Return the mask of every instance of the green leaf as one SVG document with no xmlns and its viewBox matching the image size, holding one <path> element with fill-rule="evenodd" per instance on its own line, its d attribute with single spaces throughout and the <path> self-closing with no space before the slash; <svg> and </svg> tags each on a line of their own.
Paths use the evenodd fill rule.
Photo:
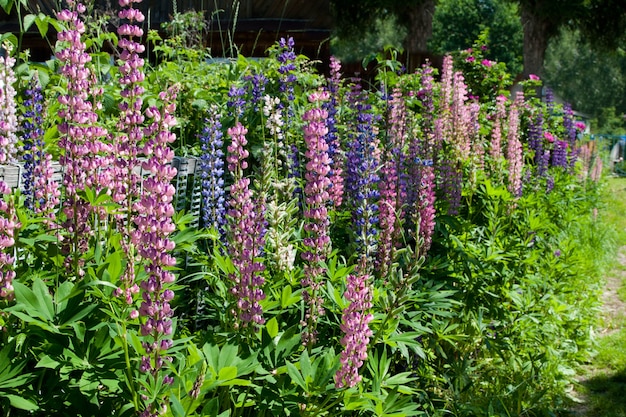
<svg viewBox="0 0 626 417">
<path fill-rule="evenodd" d="M 175 417 L 185 417 L 186 415 L 185 411 L 182 405 L 177 397 L 176 398 L 175 392 L 172 391 L 170 394 L 170 407 L 172 412 Z"/>
<path fill-rule="evenodd" d="M 1 6 L 7 15 L 10 14 L 14 1 L 15 0 L 0 0 L 0 8 Z"/>
<path fill-rule="evenodd" d="M 49 17 L 42 13 L 38 13 L 36 21 L 35 19 L 35 24 L 37 25 L 40 35 L 45 38 L 46 35 L 48 30 L 49 24 L 48 25 Z"/>
<path fill-rule="evenodd" d="M 21 410 L 32 411 L 39 409 L 38 405 L 22 397 L 16 395 L 10 394 L 6 394 L 5 397 L 9 399 L 11 406 Z"/>
<path fill-rule="evenodd" d="M 60 364 L 61 363 L 51 358 L 47 355 L 44 355 L 35 366 L 35 368 L 43 368 L 56 369 Z"/>
<path fill-rule="evenodd" d="M 54 309 L 52 297 L 49 291 L 47 285 L 40 279 L 38 278 L 33 281 L 33 291 L 34 295 L 38 298 L 39 303 L 41 306 L 41 311 L 44 316 L 44 318 L 51 322 L 52 322 L 55 314 Z"/>
<path fill-rule="evenodd" d="M 37 16 L 33 14 L 29 14 L 25 16 L 24 15 L 23 23 L 24 29 L 23 29 L 25 32 L 29 30 L 29 29 L 35 21 Z"/>
<path fill-rule="evenodd" d="M 288 374 L 294 383 L 306 391 L 307 391 L 307 389 L 305 381 L 296 366 L 290 362 L 286 363 Z"/>
<path fill-rule="evenodd" d="M 237 367 L 233 366 L 228 366 L 219 370 L 218 379 L 226 381 L 231 380 L 237 377 Z"/>
<path fill-rule="evenodd" d="M 271 319 L 266 323 L 266 329 L 269 335 L 272 339 L 276 337 L 277 336 L 279 331 L 279 327 L 277 319 L 275 317 Z"/>
</svg>

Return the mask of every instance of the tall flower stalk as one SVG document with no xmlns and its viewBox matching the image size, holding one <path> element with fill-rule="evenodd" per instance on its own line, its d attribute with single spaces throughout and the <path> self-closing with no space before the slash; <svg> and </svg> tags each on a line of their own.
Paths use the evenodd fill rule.
<svg viewBox="0 0 626 417">
<path fill-rule="evenodd" d="M 91 60 L 81 36 L 85 31 L 85 25 L 79 16 L 87 10 L 83 4 L 70 0 L 68 4 L 69 8 L 57 13 L 57 18 L 66 24 L 66 29 L 57 35 L 57 43 L 59 50 L 56 55 L 62 65 L 60 71 L 65 83 L 65 92 L 58 97 L 60 108 L 58 115 L 61 121 L 58 126 L 59 136 L 58 145 L 61 151 L 60 162 L 64 170 L 63 184 L 65 191 L 63 210 L 65 217 L 63 225 L 70 237 L 64 241 L 64 250 L 67 255 L 66 266 L 78 277 L 83 275 L 81 254 L 87 251 L 89 237 L 94 231 L 90 221 L 95 209 L 85 200 L 78 195 L 88 187 L 97 193 L 109 185 L 107 170 L 100 169 L 111 164 L 111 147 L 100 139 L 106 135 L 106 131 L 98 125 L 98 116 L 96 112 L 101 106 L 99 100 L 90 100 L 101 93 L 101 89 L 95 88 L 95 75 L 88 65 Z"/>
<path fill-rule="evenodd" d="M 519 197 L 522 193 L 523 150 L 520 138 L 520 111 L 524 101 L 523 93 L 517 93 L 509 113 L 509 121 L 507 137 L 507 148 L 506 153 L 508 164 L 509 179 L 508 184 L 508 188 L 512 195 Z"/>
<path fill-rule="evenodd" d="M 348 307 L 343 310 L 341 328 L 343 335 L 341 343 L 344 348 L 340 356 L 340 366 L 334 377 L 336 388 L 353 387 L 359 383 L 362 378 L 359 373 L 359 369 L 361 368 L 368 356 L 367 352 L 368 344 L 373 333 L 369 327 L 369 322 L 374 318 L 370 311 L 372 304 L 372 292 L 369 274 L 363 270 L 368 268 L 364 265 L 364 257 L 353 274 L 348 275 L 346 289 L 344 296 L 349 303 Z"/>
<path fill-rule="evenodd" d="M 17 107 L 15 99 L 16 97 L 16 91 L 14 85 L 17 80 L 13 68 L 16 59 L 11 56 L 12 48 L 12 44 L 7 42 L 2 45 L 6 52 L 6 57 L 0 56 L 0 146 L 3 150 L 0 154 L 0 163 L 4 163 L 8 162 L 12 163 L 16 162 L 17 144 L 18 139 L 17 132 L 19 126 L 16 111 Z"/>
<path fill-rule="evenodd" d="M 131 235 L 134 229 L 135 204 L 139 198 L 141 178 L 135 169 L 139 164 L 139 155 L 144 139 L 143 125 L 145 118 L 142 112 L 143 101 L 142 96 L 145 90 L 142 85 L 145 78 L 143 70 L 144 61 L 140 56 L 146 49 L 140 42 L 144 32 L 138 25 L 145 20 L 143 13 L 133 7 L 133 3 L 138 3 L 142 0 L 121 0 L 120 5 L 125 8 L 117 13 L 122 22 L 117 31 L 120 38 L 118 46 L 121 50 L 119 61 L 119 82 L 122 87 L 120 94 L 122 99 L 118 105 L 120 116 L 116 127 L 118 134 L 114 139 L 115 157 L 112 172 L 112 200 L 119 204 L 119 213 L 116 217 L 118 229 L 122 235 L 121 245 L 128 259 L 117 294 L 122 296 L 128 305 L 133 303 L 133 295 L 140 291 L 135 281 L 136 276 L 135 265 L 137 258 L 136 249 L 131 242 Z"/>
<path fill-rule="evenodd" d="M 244 176 L 244 171 L 248 165 L 247 159 L 249 154 L 246 148 L 247 142 L 246 138 L 247 130 L 240 122 L 236 122 L 235 126 L 228 129 L 227 134 L 232 139 L 228 149 L 227 162 L 229 171 L 233 178 L 233 183 L 230 187 L 229 207 L 227 213 L 229 223 L 228 252 L 235 268 L 235 272 L 230 274 L 231 284 L 230 291 L 235 301 L 232 313 L 234 317 L 234 328 L 239 329 L 244 328 L 256 331 L 260 325 L 264 323 L 263 310 L 260 302 L 266 298 L 263 290 L 264 280 L 262 273 L 265 269 L 265 265 L 257 260 L 263 255 L 266 224 L 264 217 L 266 207 L 259 199 L 255 199 L 250 188 L 250 179 Z"/>
<path fill-rule="evenodd" d="M 162 387 L 173 382 L 173 377 L 164 374 L 163 368 L 171 359 L 166 352 L 172 345 L 172 321 L 173 311 L 170 306 L 170 302 L 175 296 L 171 288 L 175 280 L 172 270 L 177 260 L 170 254 L 176 244 L 168 237 L 176 229 L 172 219 L 174 212 L 173 199 L 175 189 L 171 182 L 176 174 L 176 169 L 170 165 L 175 154 L 169 145 L 176 139 L 170 129 L 177 123 L 174 117 L 176 92 L 173 87 L 159 94 L 163 107 L 150 106 L 145 113 L 151 121 L 144 133 L 149 139 L 144 147 L 143 152 L 147 159 L 142 163 L 142 168 L 151 174 L 143 181 L 142 192 L 139 201 L 133 206 L 137 213 L 133 220 L 137 228 L 131 233 L 131 241 L 144 261 L 145 277 L 140 283 L 142 300 L 138 313 L 141 322 L 140 333 L 144 338 L 142 344 L 144 351 L 141 361 L 140 370 L 149 376 L 149 381 L 152 386 Z M 146 408 L 141 413 L 142 417 L 156 417 L 166 405 L 164 398 L 143 396 Z"/>
<path fill-rule="evenodd" d="M 303 327 L 302 343 L 310 348 L 317 340 L 317 324 L 319 317 L 324 314 L 323 303 L 320 293 L 323 283 L 324 270 L 321 264 L 326 258 L 330 252 L 329 221 L 328 213 L 330 180 L 329 176 L 331 160 L 328 155 L 328 145 L 325 138 L 328 132 L 326 122 L 329 113 L 321 108 L 321 102 L 328 100 L 328 92 L 314 93 L 309 96 L 309 101 L 316 103 L 316 107 L 309 110 L 303 115 L 303 119 L 306 123 L 304 127 L 304 140 L 306 144 L 305 199 L 305 207 L 304 216 L 306 220 L 304 229 L 307 234 L 303 242 L 306 249 L 302 255 L 304 262 L 303 297 L 306 307 L 304 318 L 301 323 Z"/>
<path fill-rule="evenodd" d="M 205 124 L 200 139 L 203 153 L 200 158 L 200 166 L 202 181 L 202 195 L 203 199 L 202 210 L 202 217 L 204 226 L 214 228 L 218 233 L 220 237 L 224 235 L 224 228 L 226 224 L 226 205 L 224 185 L 224 154 L 222 149 L 223 145 L 220 116 L 216 107 L 211 108 L 209 117 L 205 120 Z"/>
</svg>

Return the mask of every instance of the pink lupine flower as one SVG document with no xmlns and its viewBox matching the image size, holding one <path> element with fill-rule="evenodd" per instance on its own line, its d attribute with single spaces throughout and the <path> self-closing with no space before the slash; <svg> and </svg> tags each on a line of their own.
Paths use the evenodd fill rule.
<svg viewBox="0 0 626 417">
<path fill-rule="evenodd" d="M 419 237 L 422 243 L 419 249 L 419 255 L 425 255 L 429 250 L 432 243 L 432 236 L 435 225 L 435 217 L 436 213 L 435 206 L 435 174 L 432 166 L 424 166 L 421 173 L 421 178 L 419 190 L 419 199 L 417 203 L 417 214 L 419 217 Z"/>
<path fill-rule="evenodd" d="M 91 57 L 85 50 L 86 46 L 80 39 L 85 30 L 85 26 L 79 15 L 85 11 L 85 5 L 72 1 L 68 1 L 69 8 L 57 13 L 57 18 L 65 23 L 66 29 L 57 35 L 57 40 L 59 51 L 56 55 L 62 65 L 60 70 L 66 92 L 58 97 L 59 107 L 58 115 L 61 121 L 58 126 L 59 136 L 58 145 L 61 151 L 60 162 L 64 170 L 63 184 L 65 188 L 65 194 L 63 210 L 66 219 L 62 226 L 69 232 L 70 238 L 65 240 L 66 266 L 79 276 L 84 274 L 81 265 L 80 254 L 87 251 L 88 237 L 92 232 L 90 228 L 90 218 L 95 209 L 77 194 L 89 187 L 97 193 L 109 186 L 108 170 L 103 169 L 111 164 L 111 147 L 100 139 L 106 135 L 106 131 L 98 125 L 98 116 L 96 111 L 100 105 L 98 100 L 91 101 L 92 97 L 101 94 L 102 90 L 94 87 L 96 79 L 95 75 L 87 64 L 91 61 Z"/>
<path fill-rule="evenodd" d="M 11 204 L 7 203 L 3 197 L 11 193 L 11 189 L 4 181 L 0 181 L 0 298 L 9 299 L 13 299 L 13 289 L 12 282 L 16 275 L 15 271 L 12 269 L 15 259 L 11 249 L 15 242 L 15 232 L 20 226 L 19 222 L 17 221 L 14 208 Z"/>
<path fill-rule="evenodd" d="M 541 80 L 540 79 L 540 77 L 534 74 L 529 74 L 529 79 L 535 81 Z"/>
<path fill-rule="evenodd" d="M 524 97 L 522 93 L 517 93 L 516 97 L 510 110 L 509 117 L 509 123 L 507 139 L 507 152 L 506 156 L 508 161 L 509 179 L 508 188 L 511 193 L 517 197 L 521 196 L 522 190 L 523 147 L 519 138 L 520 134 L 519 128 L 520 120 L 520 116 L 519 111 L 523 105 Z"/>
<path fill-rule="evenodd" d="M 481 61 L 481 64 L 486 67 L 488 67 L 488 68 L 493 66 L 494 62 L 486 59 L 485 59 Z"/>
<path fill-rule="evenodd" d="M 369 312 L 372 306 L 372 293 L 368 273 L 364 273 L 359 269 L 364 269 L 362 260 L 360 266 L 354 274 L 348 275 L 344 296 L 349 302 L 348 308 L 343 309 L 341 329 L 344 335 L 340 342 L 344 347 L 340 357 L 341 365 L 334 377 L 336 388 L 353 387 L 361 381 L 359 371 L 367 357 L 367 347 L 373 333 L 369 327 L 369 322 L 373 319 L 373 315 Z"/>
<path fill-rule="evenodd" d="M 551 133 L 547 131 L 544 132 L 544 137 L 548 142 L 553 143 L 555 140 L 556 139 L 554 135 Z"/>
<path fill-rule="evenodd" d="M 120 112 L 119 118 L 116 126 L 118 134 L 113 137 L 113 142 L 115 157 L 114 163 L 109 167 L 112 180 L 110 186 L 113 201 L 119 204 L 118 212 L 116 216 L 117 228 L 122 236 L 120 243 L 129 261 L 121 277 L 121 284 L 116 293 L 124 298 L 125 302 L 129 305 L 133 303 L 133 295 L 138 293 L 139 289 L 135 282 L 135 251 L 131 243 L 131 234 L 134 228 L 134 212 L 133 207 L 139 197 L 139 186 L 141 179 L 135 169 L 139 164 L 139 153 L 143 139 L 143 124 L 145 119 L 142 113 L 144 87 L 141 84 L 145 77 L 143 72 L 144 60 L 138 55 L 144 52 L 145 48 L 140 42 L 143 30 L 134 23 L 144 22 L 144 16 L 140 10 L 132 8 L 133 3 L 138 3 L 142 0 L 127 3 L 129 7 L 118 12 L 118 17 L 128 22 L 120 25 L 118 29 L 119 40 L 118 46 L 121 50 L 119 61 L 119 82 L 122 87 L 120 94 L 122 99 L 118 105 Z"/>
<path fill-rule="evenodd" d="M 401 181 L 400 177 L 406 161 L 402 152 L 407 141 L 406 122 L 406 106 L 400 89 L 396 88 L 393 92 L 389 112 L 389 122 L 388 145 L 384 150 L 384 164 L 381 170 L 379 188 L 380 197 L 379 208 L 379 215 L 380 233 L 376 263 L 379 276 L 383 277 L 387 275 L 388 269 L 393 260 L 395 250 L 400 234 L 400 227 L 396 220 L 403 217 L 402 203 L 407 199 L 406 181 Z"/>
<path fill-rule="evenodd" d="M 264 217 L 265 213 L 265 205 L 262 199 L 253 197 L 249 178 L 244 177 L 244 171 L 248 165 L 247 160 L 249 153 L 244 147 L 248 144 L 246 139 L 247 129 L 238 121 L 234 127 L 229 128 L 227 132 L 232 141 L 228 148 L 227 162 L 229 170 L 233 177 L 233 183 L 230 187 L 230 194 L 229 207 L 227 214 L 230 225 L 228 240 L 228 251 L 236 271 L 229 276 L 232 282 L 230 290 L 236 300 L 235 307 L 232 312 L 235 317 L 235 328 L 250 328 L 255 331 L 264 323 L 263 310 L 260 302 L 266 298 L 262 288 L 265 281 L 261 274 L 265 269 L 265 265 L 256 260 L 262 256 L 264 248 L 264 237 L 266 226 Z"/>
<path fill-rule="evenodd" d="M 320 103 L 328 99 L 328 92 L 317 92 L 310 95 L 309 100 L 316 103 L 316 107 L 305 112 L 303 118 L 306 123 L 304 127 L 304 138 L 307 148 L 305 155 L 306 159 L 305 186 L 305 209 L 304 214 L 306 221 L 304 228 L 307 233 L 303 243 L 307 250 L 302 254 L 302 258 L 305 262 L 304 271 L 304 278 L 301 283 L 304 289 L 303 298 L 306 304 L 305 316 L 301 323 L 303 327 L 302 341 L 304 345 L 311 346 L 316 342 L 317 333 L 316 327 L 319 317 L 325 313 L 322 307 L 323 299 L 318 295 L 323 283 L 322 278 L 324 271 L 320 264 L 328 255 L 330 251 L 329 222 L 327 206 L 332 202 L 328 191 L 331 183 L 329 177 L 331 160 L 328 155 L 328 145 L 325 138 L 329 130 L 326 125 L 327 111 L 320 108 Z"/>
</svg>

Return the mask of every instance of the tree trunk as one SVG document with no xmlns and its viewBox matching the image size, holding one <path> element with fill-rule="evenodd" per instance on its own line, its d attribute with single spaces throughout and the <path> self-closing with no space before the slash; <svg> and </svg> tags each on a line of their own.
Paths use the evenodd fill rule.
<svg viewBox="0 0 626 417">
<path fill-rule="evenodd" d="M 522 5 L 521 14 L 521 21 L 523 28 L 524 37 L 523 48 L 523 79 L 528 79 L 529 75 L 532 74 L 542 77 L 544 72 L 544 62 L 545 54 L 552 31 L 552 29 L 550 21 L 536 14 L 531 7 Z"/>
<path fill-rule="evenodd" d="M 414 1 L 407 1 L 408 4 L 403 8 L 404 18 L 407 22 L 408 33 L 405 43 L 406 53 L 409 59 L 409 67 L 413 68 L 421 63 L 426 56 L 428 51 L 427 44 L 432 35 L 432 25 L 435 8 L 436 0 L 428 0 Z"/>
</svg>

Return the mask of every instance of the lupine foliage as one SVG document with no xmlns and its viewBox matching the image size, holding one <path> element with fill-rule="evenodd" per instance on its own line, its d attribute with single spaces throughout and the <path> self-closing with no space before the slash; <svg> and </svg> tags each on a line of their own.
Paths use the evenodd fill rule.
<svg viewBox="0 0 626 417">
<path fill-rule="evenodd" d="M 0 112 L 0 132 L 2 161 L 25 160 L 24 187 L 12 189 L 0 181 L 0 409 L 4 415 L 133 416 L 327 416 L 546 415 L 562 406 L 575 367 L 589 357 L 602 254 L 608 252 L 606 231 L 597 215 L 601 162 L 592 142 L 584 143 L 570 108 L 532 97 L 537 80 L 528 80 L 525 94 L 509 95 L 502 66 L 483 60 L 481 46 L 445 61 L 441 74 L 428 65 L 411 74 L 403 74 L 397 62 L 382 61 L 374 88 L 361 80 L 341 77 L 341 63 L 333 59 L 329 78 L 317 73 L 308 58 L 295 55 L 293 39 L 281 39 L 264 60 L 237 59 L 224 64 L 192 59 L 207 51 L 168 50 L 169 59 L 144 67 L 138 0 L 121 0 L 118 61 L 103 67 L 84 23 L 85 6 L 72 0 L 57 16 L 63 25 L 50 73 L 38 83 L 43 67 L 26 63 L 14 77 L 13 58 L 0 60 L 0 99 L 16 103 Z M 197 159 L 196 182 L 202 189 L 202 213 L 175 211 L 174 152 Z M 53 178 L 52 158 L 60 161 L 63 178 Z M 164 51 L 157 34 L 150 33 L 150 42 Z M 201 216 L 197 229 L 192 216 Z"/>
</svg>

